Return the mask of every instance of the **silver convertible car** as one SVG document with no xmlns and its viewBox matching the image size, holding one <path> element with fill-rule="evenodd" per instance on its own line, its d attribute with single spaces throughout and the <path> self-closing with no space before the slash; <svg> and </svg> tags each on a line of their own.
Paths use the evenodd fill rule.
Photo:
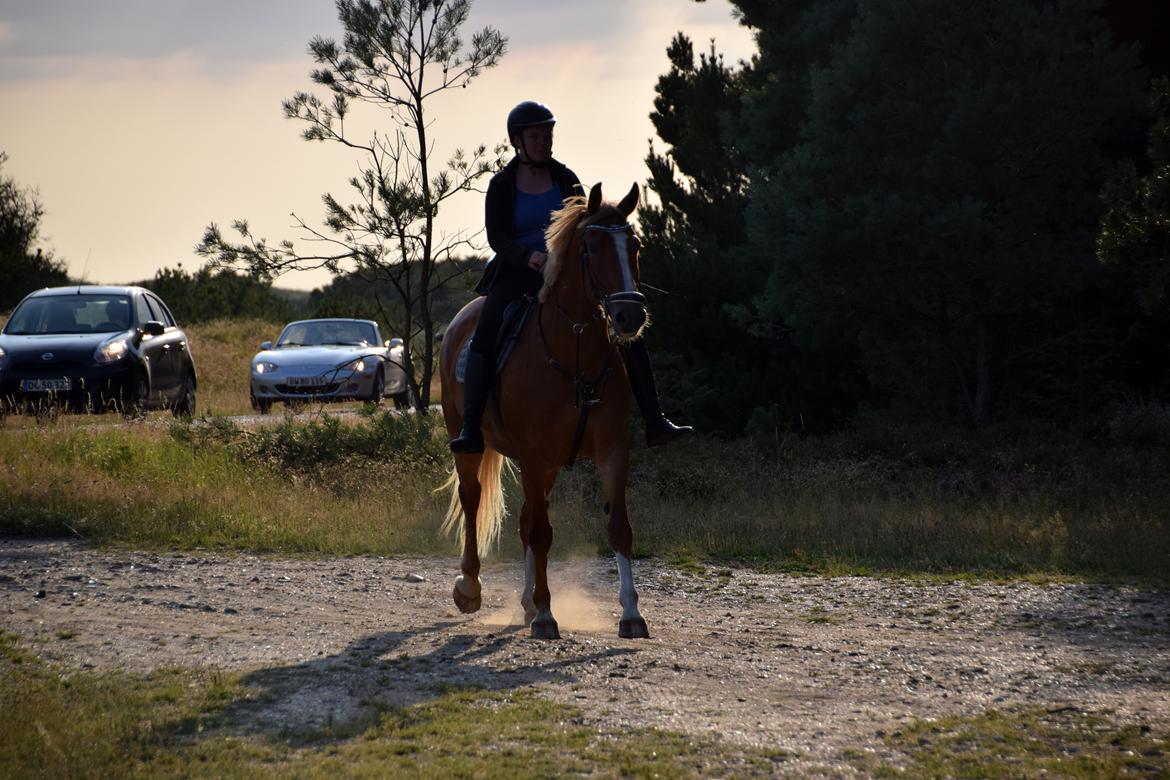
<svg viewBox="0 0 1170 780">
<path fill-rule="evenodd" d="M 400 409 L 410 404 L 410 391 L 405 371 L 403 342 L 399 337 L 383 342 L 376 323 L 369 320 L 347 319 L 316 319 L 292 322 L 286 325 L 275 344 L 265 341 L 251 363 L 251 401 L 253 408 L 262 414 L 268 413 L 276 400 L 287 403 L 356 400 L 378 403 L 389 395 Z"/>
</svg>

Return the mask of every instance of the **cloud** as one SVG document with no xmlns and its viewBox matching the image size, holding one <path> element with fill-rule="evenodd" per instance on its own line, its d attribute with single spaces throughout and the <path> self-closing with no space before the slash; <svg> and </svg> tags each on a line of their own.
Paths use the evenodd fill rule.
<svg viewBox="0 0 1170 780">
<path fill-rule="evenodd" d="M 305 144 L 297 124 L 283 118 L 280 102 L 302 88 L 312 91 L 306 43 L 314 35 L 334 36 L 337 23 L 330 0 L 287 0 L 287 4 L 209 0 L 60 0 L 32 3 L 0 2 L 0 105 L 5 106 L 4 143 L 12 158 L 6 170 L 20 181 L 38 187 L 48 210 L 43 232 L 76 274 L 86 266 L 93 280 L 114 282 L 150 278 L 161 265 L 199 267 L 192 250 L 206 224 L 247 217 L 258 236 L 301 239 L 290 226 L 290 210 L 317 226 L 322 218 L 321 193 L 328 191 L 348 201 L 347 180 L 356 168 L 356 154 L 329 144 Z M 440 96 L 428 105 L 436 161 L 442 164 L 453 149 L 503 142 L 505 113 L 518 101 L 532 97 L 547 102 L 559 116 L 555 153 L 589 183 L 604 181 L 607 194 L 615 197 L 646 176 L 643 162 L 653 130 L 649 120 L 655 81 L 668 67 L 665 50 L 675 31 L 688 30 L 701 50 L 712 35 L 731 60 L 750 47 L 750 35 L 732 21 L 726 0 L 696 4 L 674 0 L 598 0 L 594 3 L 534 4 L 527 0 L 477 0 L 463 38 L 489 24 L 510 37 L 509 54 L 466 89 Z M 483 196 L 472 193 L 451 200 L 440 215 L 442 232 L 478 231 L 483 225 Z M 347 132 L 361 141 L 392 126 L 384 112 L 365 106 L 347 119 Z M 281 282 L 305 287 L 327 283 L 325 274 Z"/>
<path fill-rule="evenodd" d="M 107 60 L 165 60 L 183 52 L 197 54 L 213 69 L 226 71 L 252 63 L 305 61 L 308 41 L 315 35 L 339 37 L 340 29 L 332 4 L 321 0 L 288 0 L 279 4 L 222 0 L 176 1 L 136 0 L 105 0 L 99 3 L 68 0 L 56 2 L 6 3 L 2 0 L 4 19 L 0 23 L 20 32 L 19 36 L 0 37 L 0 71 L 5 81 L 34 78 L 47 71 L 61 75 L 71 63 Z"/>
</svg>

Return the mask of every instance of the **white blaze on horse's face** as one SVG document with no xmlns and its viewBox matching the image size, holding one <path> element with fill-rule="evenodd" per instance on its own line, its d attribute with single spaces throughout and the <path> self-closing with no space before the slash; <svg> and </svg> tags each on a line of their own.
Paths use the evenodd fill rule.
<svg viewBox="0 0 1170 780">
<path fill-rule="evenodd" d="M 631 270 L 630 256 L 629 251 L 629 235 L 625 233 L 613 234 L 613 239 L 615 248 L 623 278 L 624 288 L 624 292 L 636 292 L 636 287 Z"/>
<path fill-rule="evenodd" d="M 621 278 L 620 288 L 613 284 L 610 290 L 600 296 L 600 302 L 613 332 L 617 339 L 624 342 L 637 339 L 648 322 L 644 296 L 638 291 L 635 277 L 637 241 L 629 224 L 615 226 L 591 225 L 586 227 L 585 231 L 604 234 L 595 238 L 596 253 L 607 260 L 608 253 L 603 250 L 605 239 L 612 240 L 613 258 Z"/>
</svg>

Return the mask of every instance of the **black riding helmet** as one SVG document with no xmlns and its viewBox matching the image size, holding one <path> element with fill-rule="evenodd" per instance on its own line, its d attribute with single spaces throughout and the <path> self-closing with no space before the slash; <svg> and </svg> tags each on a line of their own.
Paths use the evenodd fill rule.
<svg viewBox="0 0 1170 780">
<path fill-rule="evenodd" d="M 525 128 L 555 124 L 556 118 L 548 107 L 541 103 L 534 101 L 524 101 L 513 108 L 509 113 L 507 123 L 508 134 L 509 140 L 518 151 L 523 150 L 524 154 L 522 159 L 527 158 L 524 163 L 534 168 L 542 168 L 547 164 L 543 162 L 533 162 L 526 148 L 522 137 L 517 141 L 517 137 Z"/>
<path fill-rule="evenodd" d="M 524 128 L 535 126 L 555 124 L 556 119 L 551 110 L 545 105 L 536 101 L 528 100 L 518 104 L 509 112 L 507 120 L 507 133 L 510 141 Z"/>
</svg>

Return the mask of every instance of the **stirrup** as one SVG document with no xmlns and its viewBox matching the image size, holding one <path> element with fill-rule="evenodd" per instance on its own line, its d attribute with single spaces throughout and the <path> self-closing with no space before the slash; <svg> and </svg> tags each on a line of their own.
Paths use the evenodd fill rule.
<svg viewBox="0 0 1170 780">
<path fill-rule="evenodd" d="M 649 448 L 668 444 L 678 439 L 683 438 L 693 433 L 693 428 L 689 426 L 677 426 L 664 416 L 646 426 L 645 435 L 646 443 Z"/>
</svg>

